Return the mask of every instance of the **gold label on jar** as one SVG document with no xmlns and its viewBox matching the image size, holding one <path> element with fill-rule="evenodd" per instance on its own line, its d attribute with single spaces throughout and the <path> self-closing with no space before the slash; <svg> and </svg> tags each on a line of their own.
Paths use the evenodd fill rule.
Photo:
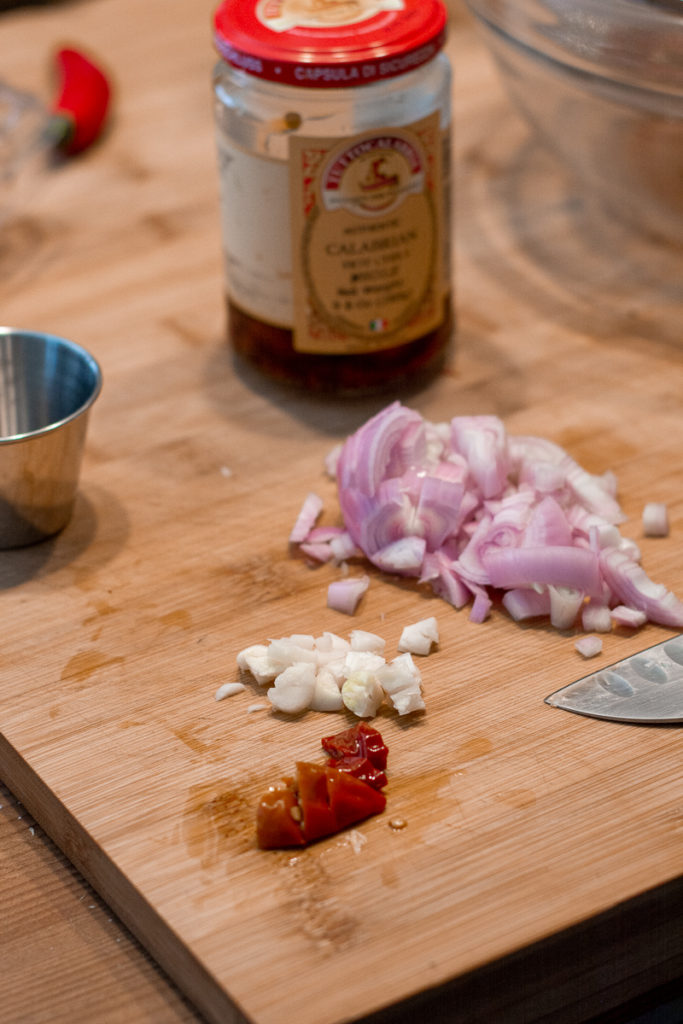
<svg viewBox="0 0 683 1024">
<path fill-rule="evenodd" d="M 445 219 L 442 180 L 442 137 L 437 112 L 407 127 L 373 130 L 347 139 L 304 138 L 292 135 L 290 150 L 290 194 L 293 254 L 294 346 L 299 351 L 324 354 L 349 354 L 374 351 L 406 344 L 439 327 L 443 314 L 444 249 L 441 236 Z"/>
<path fill-rule="evenodd" d="M 326 27 L 353 24 L 371 17 L 383 11 L 404 10 L 403 0 L 259 0 L 256 6 L 257 17 L 267 28 L 282 32 L 298 27 Z"/>
</svg>

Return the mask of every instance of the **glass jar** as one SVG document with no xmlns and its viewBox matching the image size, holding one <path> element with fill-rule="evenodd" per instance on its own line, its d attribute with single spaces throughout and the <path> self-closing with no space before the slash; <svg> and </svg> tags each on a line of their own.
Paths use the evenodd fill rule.
<svg viewBox="0 0 683 1024">
<path fill-rule="evenodd" d="M 387 389 L 428 378 L 442 366 L 451 333 L 450 125 L 451 69 L 443 49 L 447 16 L 441 0 L 227 0 L 216 10 L 214 39 L 221 58 L 214 70 L 214 108 L 218 151 L 229 336 L 234 350 L 268 376 L 318 392 L 354 393 Z"/>
</svg>

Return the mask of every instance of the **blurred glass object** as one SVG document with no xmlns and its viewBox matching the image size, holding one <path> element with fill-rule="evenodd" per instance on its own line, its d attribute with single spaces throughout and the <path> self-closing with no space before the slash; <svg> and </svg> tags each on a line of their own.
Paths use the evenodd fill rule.
<svg viewBox="0 0 683 1024">
<path fill-rule="evenodd" d="M 23 186 L 43 167 L 49 147 L 49 140 L 45 132 L 47 113 L 41 102 L 31 94 L 16 89 L 0 80 L 0 223 L 5 221 L 23 193 Z"/>
</svg>

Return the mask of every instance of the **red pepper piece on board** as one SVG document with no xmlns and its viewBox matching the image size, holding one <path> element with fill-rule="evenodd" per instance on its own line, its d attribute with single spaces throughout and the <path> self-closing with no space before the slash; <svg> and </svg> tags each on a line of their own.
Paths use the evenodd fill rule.
<svg viewBox="0 0 683 1024">
<path fill-rule="evenodd" d="M 380 790 L 387 785 L 387 777 L 385 772 L 375 767 L 368 758 L 360 756 L 346 756 L 341 758 L 330 758 L 327 763 L 331 766 L 350 774 L 376 789 Z"/>
<path fill-rule="evenodd" d="M 57 95 L 53 103 L 49 131 L 55 143 L 65 154 L 72 155 L 78 153 L 90 146 L 100 134 L 109 109 L 111 94 L 110 84 L 104 72 L 80 52 L 71 48 L 62 48 L 56 54 L 55 60 L 59 78 Z"/>
<path fill-rule="evenodd" d="M 307 841 L 332 834 L 343 826 L 337 824 L 328 793 L 328 769 L 320 765 L 304 762 L 297 762 L 298 799 L 302 814 L 302 831 Z"/>
<path fill-rule="evenodd" d="M 384 795 L 360 780 L 335 768 L 304 762 L 297 762 L 297 777 L 283 789 L 271 789 L 263 797 L 257 810 L 257 844 L 263 849 L 298 846 L 335 833 L 385 809 L 386 801 Z"/>
<path fill-rule="evenodd" d="M 365 757 L 378 769 L 386 769 L 388 750 L 379 731 L 362 721 L 350 728 L 334 735 L 323 738 L 321 742 L 324 750 L 334 759 L 340 759 L 348 757 Z"/>
<path fill-rule="evenodd" d="M 325 767 L 328 780 L 328 796 L 336 824 L 336 831 L 365 819 L 384 810 L 387 798 L 381 793 L 360 780 L 335 768 Z"/>
<path fill-rule="evenodd" d="M 278 848 L 305 845 L 306 841 L 301 828 L 301 815 L 296 792 L 292 780 L 285 780 L 289 784 L 284 788 L 270 788 L 261 799 L 257 809 L 257 820 L 256 824 L 258 845 L 263 849 Z"/>
</svg>

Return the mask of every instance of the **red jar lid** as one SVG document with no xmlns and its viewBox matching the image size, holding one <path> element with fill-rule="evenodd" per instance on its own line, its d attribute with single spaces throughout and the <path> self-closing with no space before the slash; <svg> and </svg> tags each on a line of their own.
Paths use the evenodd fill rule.
<svg viewBox="0 0 683 1024">
<path fill-rule="evenodd" d="M 354 87 L 395 77 L 425 64 L 437 54 L 445 42 L 447 14 L 442 0 L 278 0 L 224 0 L 214 14 L 214 39 L 217 50 L 229 64 L 255 76 L 289 85 L 318 88 Z"/>
</svg>

